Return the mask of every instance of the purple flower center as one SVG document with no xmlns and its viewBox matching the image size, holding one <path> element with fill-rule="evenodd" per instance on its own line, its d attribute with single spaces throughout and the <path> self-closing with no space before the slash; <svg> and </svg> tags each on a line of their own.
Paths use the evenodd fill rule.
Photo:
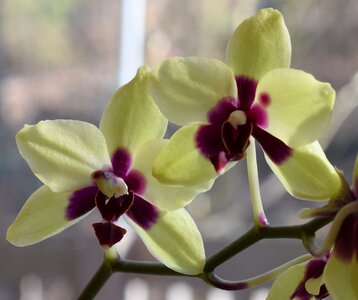
<svg viewBox="0 0 358 300">
<path fill-rule="evenodd" d="M 96 207 L 102 215 L 103 222 L 92 224 L 96 235 L 101 245 L 111 247 L 122 239 L 126 231 L 114 223 L 124 214 L 125 214 L 141 227 L 145 229 L 150 229 L 155 223 L 159 215 L 159 211 L 157 207 L 151 204 L 142 197 L 146 187 L 146 183 L 145 178 L 140 171 L 131 168 L 132 159 L 129 153 L 126 149 L 120 148 L 112 155 L 112 169 L 93 171 L 92 178 L 95 184 L 76 191 L 71 196 L 65 214 L 67 219 L 72 220 L 81 216 Z"/>
<path fill-rule="evenodd" d="M 236 81 L 238 93 L 237 97 L 226 97 L 220 100 L 216 106 L 210 110 L 207 117 L 209 124 L 201 126 L 198 131 L 196 137 L 196 146 L 205 157 L 211 161 L 219 174 L 229 161 L 236 161 L 242 159 L 249 144 L 249 138 L 251 135 L 255 137 L 271 160 L 278 164 L 284 162 L 291 154 L 292 150 L 280 140 L 264 130 L 268 126 L 269 122 L 266 109 L 271 103 L 271 98 L 269 94 L 265 92 L 260 93 L 258 97 L 258 101 L 254 103 L 257 85 L 256 80 L 241 76 L 237 76 Z"/>
</svg>

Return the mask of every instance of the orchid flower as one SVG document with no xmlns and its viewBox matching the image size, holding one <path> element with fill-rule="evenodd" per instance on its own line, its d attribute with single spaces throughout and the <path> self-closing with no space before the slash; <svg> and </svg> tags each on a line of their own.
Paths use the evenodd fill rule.
<svg viewBox="0 0 358 300">
<path fill-rule="evenodd" d="M 280 165 L 292 156 L 293 150 L 316 140 L 327 127 L 334 102 L 335 93 L 329 84 L 318 81 L 311 75 L 299 70 L 290 69 L 291 51 L 290 37 L 281 14 L 276 10 L 270 8 L 261 10 L 255 16 L 244 21 L 235 31 L 228 42 L 226 54 L 226 64 L 217 60 L 198 57 L 181 58 L 177 57 L 166 60 L 153 70 L 150 78 L 149 92 L 163 113 L 171 122 L 184 126 L 175 133 L 154 162 L 153 174 L 161 182 L 175 184 L 197 185 L 212 179 L 225 172 L 235 162 L 243 158 L 249 143 L 250 136 L 254 137 L 274 164 Z"/>
<path fill-rule="evenodd" d="M 322 209 L 310 210 L 311 214 L 318 213 L 323 216 L 327 213 L 335 213 L 332 225 L 324 246 L 323 250 L 329 246 L 333 246 L 332 250 L 323 258 L 317 258 L 305 263 L 291 267 L 280 275 L 274 283 L 269 293 L 268 300 L 285 299 L 297 299 L 301 300 L 312 299 L 322 299 L 329 295 L 335 300 L 358 299 L 358 289 L 357 285 L 358 275 L 358 155 L 355 162 L 353 174 L 353 186 L 342 198 L 342 193 L 332 190 L 331 200 L 333 203 Z M 335 202 L 342 207 L 335 212 L 333 210 Z M 310 176 L 317 182 L 319 175 L 313 174 Z M 296 184 L 294 189 L 298 190 L 305 188 Z M 288 179 L 285 184 L 289 184 L 294 180 Z M 326 174 L 325 179 L 330 178 Z M 310 198 L 313 200 L 315 195 Z M 322 175 L 324 172 L 318 172 Z"/>
<path fill-rule="evenodd" d="M 102 216 L 102 221 L 92 225 L 100 244 L 105 247 L 110 247 L 121 240 L 126 231 L 117 224 L 119 217 L 123 216 L 129 225 L 137 232 L 152 255 L 167 266 L 179 272 L 187 274 L 197 274 L 203 271 L 205 256 L 202 238 L 194 222 L 188 213 L 183 209 L 167 211 L 161 207 L 172 208 L 171 201 L 182 203 L 190 201 L 204 186 L 192 188 L 164 186 L 151 176 L 151 163 L 167 142 L 162 139 L 167 126 L 167 121 L 147 93 L 147 87 L 149 68 L 141 67 L 133 80 L 119 89 L 110 100 L 102 116 L 99 129 L 94 125 L 80 121 L 68 120 L 42 121 L 35 125 L 26 125 L 18 132 L 16 139 L 19 150 L 36 176 L 45 184 L 32 194 L 7 232 L 7 239 L 16 246 L 31 245 L 58 233 L 82 219 L 91 211 L 97 208 Z"/>
</svg>

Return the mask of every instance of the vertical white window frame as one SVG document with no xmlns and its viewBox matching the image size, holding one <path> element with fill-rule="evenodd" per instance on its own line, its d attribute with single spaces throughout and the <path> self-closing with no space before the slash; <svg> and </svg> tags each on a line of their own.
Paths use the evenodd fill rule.
<svg viewBox="0 0 358 300">
<path fill-rule="evenodd" d="M 120 20 L 119 54 L 118 77 L 118 86 L 125 84 L 133 78 L 137 69 L 144 63 L 145 40 L 146 18 L 146 0 L 122 0 Z"/>
<path fill-rule="evenodd" d="M 128 82 L 135 76 L 137 70 L 144 62 L 145 41 L 146 21 L 146 0 L 122 0 L 120 19 L 120 25 L 118 53 L 118 59 L 117 84 L 119 87 Z M 125 257 L 130 250 L 136 238 L 136 235 L 123 220 L 121 217 L 118 221 L 119 226 L 127 228 L 127 232 L 124 239 L 118 245 L 117 249 L 121 256 Z"/>
</svg>

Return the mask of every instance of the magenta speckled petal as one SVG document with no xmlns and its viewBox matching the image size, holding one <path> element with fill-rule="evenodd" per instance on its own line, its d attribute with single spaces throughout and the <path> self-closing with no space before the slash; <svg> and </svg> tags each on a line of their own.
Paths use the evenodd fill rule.
<svg viewBox="0 0 358 300">
<path fill-rule="evenodd" d="M 254 101 L 257 85 L 257 81 L 254 80 L 243 76 L 237 76 L 235 77 L 237 86 L 239 102 L 240 104 L 240 109 L 245 111 L 249 110 Z"/>
<path fill-rule="evenodd" d="M 220 152 L 225 151 L 225 146 L 222 141 L 221 134 L 221 126 L 216 125 L 204 125 L 199 128 L 196 135 L 196 147 L 200 150 L 202 154 L 208 158 L 218 155 Z"/>
<path fill-rule="evenodd" d="M 306 289 L 305 284 L 307 280 L 314 278 L 319 278 L 322 274 L 324 270 L 327 261 L 326 258 L 320 259 L 322 258 L 316 258 L 318 259 L 313 259 L 308 262 L 306 268 L 306 270 L 304 278 L 299 284 L 294 292 L 291 296 L 290 299 L 308 300 L 312 299 L 313 294 L 312 296 Z M 324 284 L 320 288 L 319 293 L 318 295 L 314 295 L 316 300 L 317 299 L 323 299 L 328 296 L 328 292 Z"/>
<path fill-rule="evenodd" d="M 336 257 L 346 262 L 350 262 L 353 259 L 354 255 L 358 256 L 358 217 L 355 215 L 351 215 L 346 218 L 341 227 L 335 243 L 334 252 Z"/>
<path fill-rule="evenodd" d="M 262 128 L 266 128 L 268 125 L 268 119 L 267 112 L 264 106 L 256 104 L 254 104 L 251 108 L 251 109 L 249 113 L 249 119 L 255 124 L 261 127 Z"/>
<path fill-rule="evenodd" d="M 98 190 L 98 186 L 90 186 L 73 192 L 69 199 L 69 202 L 65 212 L 66 217 L 68 220 L 72 220 L 77 218 L 85 214 L 91 210 L 95 207 L 95 198 Z"/>
<path fill-rule="evenodd" d="M 146 180 L 144 176 L 140 171 L 131 169 L 125 178 L 125 181 L 128 187 L 128 189 L 132 191 L 136 194 L 142 195 L 145 191 L 146 185 Z"/>
<path fill-rule="evenodd" d="M 221 136 L 222 132 L 221 126 L 216 125 L 218 124 L 213 125 L 204 125 L 200 127 L 197 133 L 196 138 L 196 146 L 205 157 L 210 160 L 214 167 L 217 173 L 220 173 L 225 167 L 228 161 L 226 154 L 227 150 L 224 144 Z"/>
<path fill-rule="evenodd" d="M 238 109 L 239 104 L 236 98 L 232 97 L 226 97 L 218 102 L 216 106 L 208 112 L 208 119 L 209 123 L 214 124 L 221 124 L 227 120 L 231 113 L 232 112 Z"/>
<path fill-rule="evenodd" d="M 254 125 L 253 128 L 252 134 L 257 141 L 258 141 L 265 152 L 272 161 L 277 164 L 281 164 L 292 155 L 292 149 L 280 140 L 259 127 Z"/>
<path fill-rule="evenodd" d="M 139 196 L 138 195 L 134 195 L 134 201 L 132 205 L 128 211 L 127 212 L 127 216 L 129 217 L 142 228 L 147 230 L 151 228 L 153 224 L 155 224 L 159 216 L 159 209 L 155 206 L 151 204 L 150 203 Z"/>
<path fill-rule="evenodd" d="M 130 154 L 126 149 L 122 148 L 118 148 L 113 154 L 111 160 L 112 161 L 113 173 L 117 176 L 123 178 L 126 176 L 130 168 L 132 161 Z"/>
</svg>

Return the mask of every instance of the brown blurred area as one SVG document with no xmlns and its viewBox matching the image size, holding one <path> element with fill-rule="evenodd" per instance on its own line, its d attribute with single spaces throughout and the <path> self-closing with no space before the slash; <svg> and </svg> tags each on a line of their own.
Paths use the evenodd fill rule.
<svg viewBox="0 0 358 300">
<path fill-rule="evenodd" d="M 92 276 L 102 261 L 102 254 L 90 225 L 99 218 L 95 214 L 57 236 L 30 247 L 16 248 L 5 240 L 6 231 L 27 198 L 40 184 L 18 153 L 14 137 L 17 131 L 26 123 L 33 124 L 44 119 L 71 118 L 98 124 L 104 105 L 117 88 L 118 54 L 124 45 L 119 45 L 121 9 L 121 0 L 63 0 L 59 1 L 37 0 L 0 0 L 0 193 L 1 197 L 0 222 L 0 299 L 42 300 L 74 299 Z M 327 155 L 349 178 L 358 148 L 356 108 L 358 101 L 358 77 L 354 78 L 358 68 L 358 2 L 354 0 L 303 0 L 299 1 L 269 0 L 196 0 L 148 0 L 146 10 L 146 40 L 145 63 L 151 67 L 171 56 L 203 56 L 224 60 L 226 43 L 236 26 L 244 19 L 254 14 L 259 8 L 271 6 L 281 10 L 291 35 L 293 50 L 292 67 L 305 70 L 320 80 L 330 82 L 339 93 L 336 104 L 338 112 L 330 129 L 332 136 L 326 139 Z M 189 208 L 202 232 L 207 248 L 207 254 L 211 254 L 243 233 L 253 224 L 244 161 L 228 173 L 217 181 L 212 191 L 199 196 Z M 222 275 L 234 279 L 257 275 L 302 253 L 303 249 L 300 244 L 289 241 L 268 241 L 255 246 L 253 250 L 246 251 L 219 269 Z M 147 299 L 185 299 L 172 296 L 167 290 L 179 282 L 193 291 L 192 299 L 209 299 L 209 288 L 198 280 L 115 274 L 99 295 L 97 299 L 134 299 L 125 287 L 132 282 L 152 287 Z M 293 199 L 284 192 L 277 179 L 273 178 L 260 153 L 259 162 L 263 201 L 271 224 L 296 224 L 303 221 L 296 216 L 299 209 L 313 204 Z M 219 294 L 215 299 L 239 299 L 260 300 L 257 290 Z M 129 258 L 152 259 L 137 239 L 129 249 Z M 183 287 L 179 285 L 178 291 L 183 291 Z"/>
</svg>

